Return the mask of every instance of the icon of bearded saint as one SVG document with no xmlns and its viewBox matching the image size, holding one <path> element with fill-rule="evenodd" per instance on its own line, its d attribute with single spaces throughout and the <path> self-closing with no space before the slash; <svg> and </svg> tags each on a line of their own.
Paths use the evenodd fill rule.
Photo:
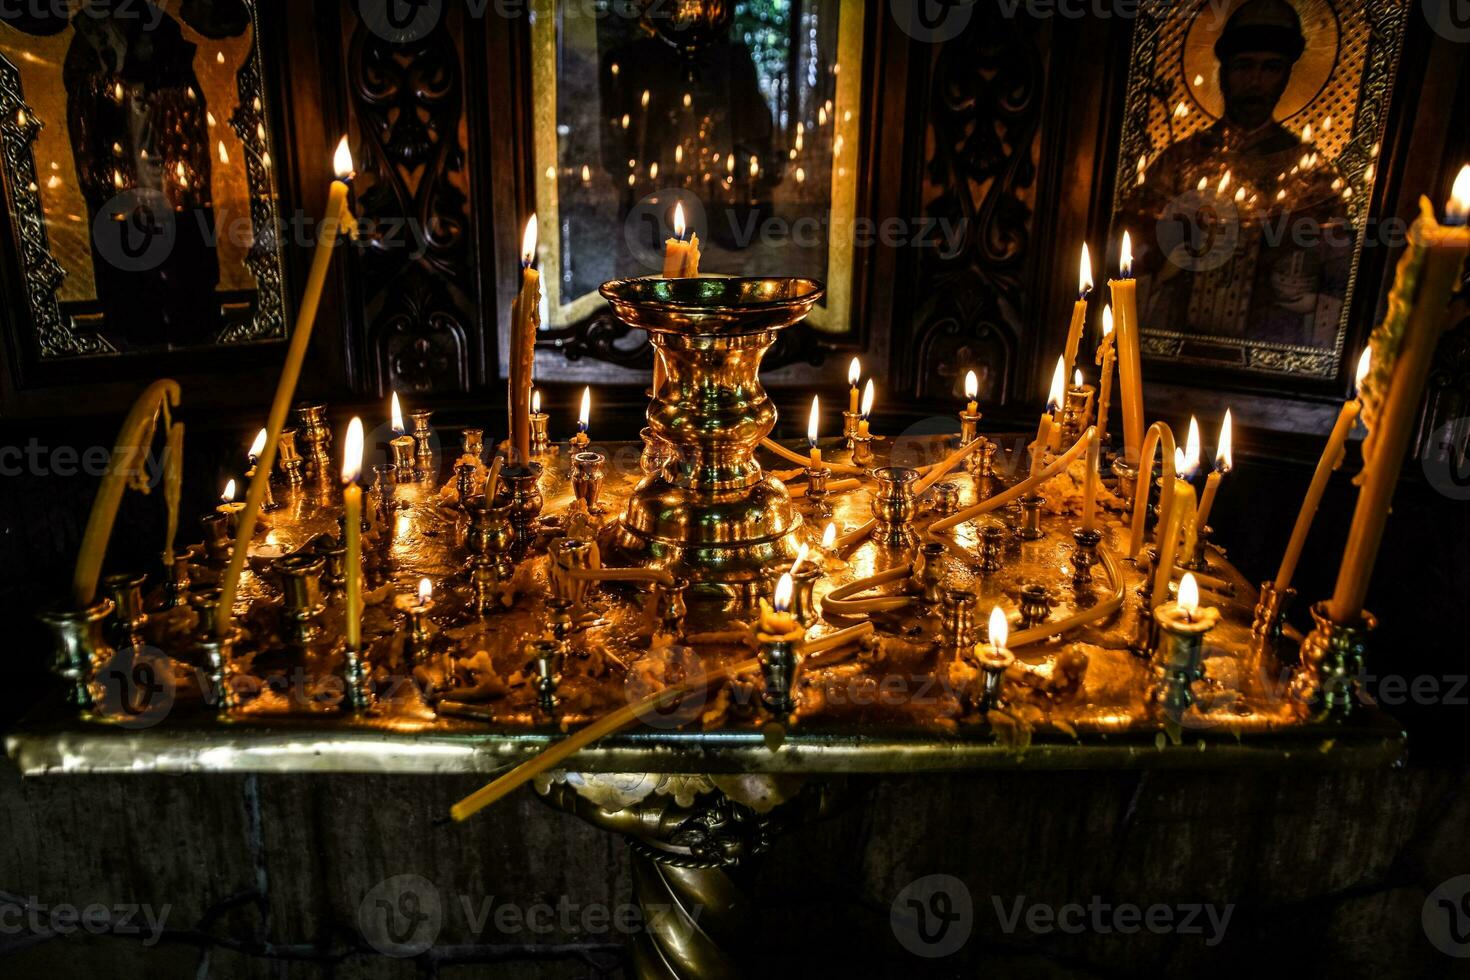
<svg viewBox="0 0 1470 980">
<path fill-rule="evenodd" d="M 1352 255 L 1352 236 L 1339 173 L 1306 132 L 1298 134 L 1281 125 L 1275 117 L 1306 44 L 1298 11 L 1285 0 L 1247 0 L 1229 17 L 1214 44 L 1223 107 L 1212 126 L 1172 143 L 1150 164 L 1120 210 L 1120 219 L 1138 244 L 1135 273 L 1140 280 L 1141 319 L 1147 326 L 1179 332 L 1310 347 L 1333 347 L 1337 336 Z"/>
</svg>

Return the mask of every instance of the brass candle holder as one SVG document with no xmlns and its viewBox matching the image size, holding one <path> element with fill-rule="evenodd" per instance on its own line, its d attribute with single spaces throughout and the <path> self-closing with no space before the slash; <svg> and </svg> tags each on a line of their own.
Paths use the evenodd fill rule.
<svg viewBox="0 0 1470 980">
<path fill-rule="evenodd" d="M 1153 619 L 1158 627 L 1158 646 L 1154 661 L 1161 673 L 1162 683 L 1154 696 L 1168 717 L 1176 721 L 1195 701 L 1191 686 L 1201 677 L 1200 668 L 1203 640 L 1219 621 L 1219 611 L 1212 607 L 1193 608 L 1178 601 L 1160 604 L 1153 612 Z"/>
<path fill-rule="evenodd" d="M 589 514 L 602 514 L 602 509 L 599 502 L 601 490 L 605 477 L 605 454 L 593 451 L 583 451 L 573 455 L 571 463 L 571 478 L 574 497 L 585 505 Z"/>
<path fill-rule="evenodd" d="M 1277 590 L 1274 581 L 1267 580 L 1261 584 L 1257 603 L 1253 610 L 1252 633 L 1252 645 L 1259 649 L 1265 646 L 1273 647 L 1280 653 L 1286 653 L 1281 643 L 1286 615 L 1297 594 L 1296 589 L 1289 587 L 1284 590 Z"/>
<path fill-rule="evenodd" d="M 331 456 L 332 436 L 326 417 L 326 406 L 322 404 L 305 404 L 298 407 L 298 414 L 301 420 L 301 439 L 304 444 L 304 475 L 306 479 L 322 484 L 331 485 L 334 478 Z"/>
<path fill-rule="evenodd" d="M 508 505 L 496 507 L 489 506 L 482 497 L 471 503 L 469 512 L 471 517 L 466 542 L 470 556 L 465 569 L 470 581 L 470 607 L 481 616 L 499 607 L 499 588 L 501 583 L 510 580 L 514 572 L 512 560 L 516 537 Z"/>
<path fill-rule="evenodd" d="M 877 523 L 872 535 L 874 541 L 896 547 L 907 547 L 915 544 L 919 538 L 912 525 L 917 513 L 916 485 L 920 479 L 920 474 L 915 468 L 891 466 L 875 469 L 872 474 L 877 486 L 872 495 L 871 509 Z"/>
<path fill-rule="evenodd" d="M 525 671 L 532 681 L 533 688 L 536 692 L 538 708 L 546 714 L 554 714 L 561 703 L 556 694 L 560 682 L 563 660 L 560 646 L 556 641 L 547 639 L 533 639 L 524 646 L 528 658 Z"/>
<path fill-rule="evenodd" d="M 552 542 L 549 548 L 551 562 L 548 568 L 550 583 L 558 598 L 572 607 L 583 607 L 591 584 L 588 580 L 564 575 L 565 571 L 590 569 L 592 565 L 593 547 L 591 542 L 580 538 L 561 538 Z"/>
<path fill-rule="evenodd" d="M 1195 547 L 1191 555 L 1181 562 L 1181 567 L 1194 572 L 1205 572 L 1209 568 L 1207 548 L 1213 530 L 1207 525 L 1197 529 Z"/>
<path fill-rule="evenodd" d="M 1073 572 L 1072 584 L 1076 589 L 1083 589 L 1089 587 L 1093 580 L 1092 569 L 1099 561 L 1097 551 L 1102 539 L 1102 533 L 1095 529 L 1085 529 L 1080 527 L 1073 530 L 1075 548 L 1072 554 Z"/>
<path fill-rule="evenodd" d="M 1039 540 L 1045 536 L 1040 520 L 1042 505 L 1045 499 L 1038 494 L 1031 494 L 1022 497 L 1020 503 L 1022 514 L 1022 525 L 1017 533 L 1022 540 L 1031 541 Z"/>
<path fill-rule="evenodd" d="M 275 511 L 280 505 L 275 501 L 272 491 L 272 479 L 267 473 L 264 483 L 264 492 L 262 500 L 261 509 L 266 512 Z M 254 480 L 259 463 L 258 457 L 251 454 L 248 458 L 249 468 L 245 475 L 247 484 Z"/>
<path fill-rule="evenodd" d="M 781 558 L 769 563 L 764 570 L 765 587 L 764 592 L 773 594 L 782 574 L 791 574 L 793 589 L 789 611 L 802 627 L 809 627 L 818 620 L 819 616 L 814 596 L 814 585 L 823 577 L 823 571 L 818 561 L 811 557 L 797 564 Z"/>
<path fill-rule="evenodd" d="M 674 448 L 675 459 L 633 491 L 612 536 L 612 552 L 626 563 L 677 567 L 693 581 L 737 588 L 760 580 L 763 566 L 777 557 L 794 558 L 801 520 L 781 482 L 765 474 L 754 454 L 759 441 L 773 430 L 777 414 L 759 379 L 760 361 L 781 330 L 801 320 L 826 291 L 820 283 L 805 278 L 632 278 L 605 282 L 600 290 L 623 323 L 646 331 L 666 369 L 664 384 L 654 394 L 646 414 L 650 430 Z"/>
<path fill-rule="evenodd" d="M 549 435 L 549 414 L 545 412 L 533 411 L 529 414 L 530 424 L 530 437 L 529 452 L 534 455 L 544 455 L 550 452 L 551 446 Z"/>
<path fill-rule="evenodd" d="M 462 448 L 462 455 L 471 457 L 478 462 L 483 462 L 484 446 L 484 430 L 480 428 L 466 427 L 462 432 L 463 443 Z"/>
<path fill-rule="evenodd" d="M 831 475 L 830 467 L 807 468 L 807 479 L 806 498 L 810 505 L 814 516 L 824 518 L 831 517 L 833 512 L 829 498 L 828 482 Z"/>
<path fill-rule="evenodd" d="M 321 589 L 321 581 L 327 563 L 321 555 L 300 553 L 283 557 L 275 560 L 274 567 L 281 578 L 283 594 L 283 633 L 291 644 L 301 647 L 307 646 L 321 635 L 320 618 L 326 608 Z"/>
<path fill-rule="evenodd" d="M 1367 654 L 1367 635 L 1377 624 L 1376 618 L 1366 610 L 1352 623 L 1337 623 L 1330 619 L 1326 602 L 1318 602 L 1309 608 L 1315 627 L 1303 640 L 1300 649 L 1300 669 L 1292 685 L 1292 693 L 1321 716 L 1334 721 L 1346 721 L 1357 709 L 1361 694 L 1360 687 Z"/>
<path fill-rule="evenodd" d="M 433 432 L 430 422 L 432 414 L 430 410 L 418 409 L 409 413 L 413 423 L 412 435 L 415 446 L 414 482 L 423 482 L 437 476 L 436 468 L 434 463 Z"/>
<path fill-rule="evenodd" d="M 192 545 L 172 555 L 170 562 L 166 563 L 165 568 L 168 577 L 163 586 L 160 607 L 165 610 L 177 608 L 183 605 L 186 601 L 191 582 L 192 563 L 197 557 L 197 546 Z"/>
<path fill-rule="evenodd" d="M 392 523 L 397 511 L 395 487 L 398 482 L 398 472 L 397 465 L 393 463 L 373 464 L 372 470 L 374 475 L 372 487 L 375 492 L 379 524 L 384 527 L 386 537 L 391 540 L 393 533 Z"/>
<path fill-rule="evenodd" d="M 1003 683 L 1005 672 L 1015 663 L 1015 655 L 1005 647 L 998 647 L 989 642 L 974 645 L 974 656 L 982 677 L 981 690 L 977 699 L 977 709 L 983 714 L 1002 704 Z"/>
<path fill-rule="evenodd" d="M 932 489 L 932 509 L 936 515 L 946 516 L 959 510 L 961 495 L 961 488 L 957 483 L 947 481 L 936 484 Z M 966 459 L 973 459 L 973 455 Z"/>
<path fill-rule="evenodd" d="M 975 468 L 972 472 L 978 480 L 992 480 L 996 477 L 995 468 L 995 458 L 1000 448 L 998 444 L 993 441 L 988 441 L 976 452 L 971 455 L 970 460 L 978 460 Z"/>
<path fill-rule="evenodd" d="M 398 483 L 410 483 L 414 482 L 416 463 L 415 459 L 416 443 L 412 436 L 405 434 L 397 434 L 389 443 L 393 472 Z"/>
<path fill-rule="evenodd" d="M 913 585 L 919 589 L 921 601 L 932 609 L 938 609 L 945 600 L 945 591 L 946 576 L 943 558 L 947 549 L 943 543 L 934 541 L 923 544 L 915 561 L 912 577 Z"/>
<path fill-rule="evenodd" d="M 93 671 L 112 658 L 114 652 L 104 637 L 103 625 L 113 612 L 113 601 L 102 597 L 84 609 L 54 606 L 42 610 L 38 616 L 53 632 L 57 643 L 51 671 L 66 684 L 65 696 L 69 705 L 88 711 L 96 704 L 90 684 Z"/>
<path fill-rule="evenodd" d="M 943 600 L 942 631 L 945 649 L 953 656 L 967 653 L 975 644 L 974 610 L 977 596 L 971 589 L 946 589 Z"/>
<path fill-rule="evenodd" d="M 859 425 L 862 417 L 860 412 L 844 411 L 842 415 L 843 419 L 843 438 L 849 451 L 856 452 L 856 441 L 859 431 Z"/>
<path fill-rule="evenodd" d="M 233 539 L 229 532 L 229 519 L 227 515 L 216 511 L 205 515 L 200 519 L 204 530 L 204 546 L 206 559 L 209 565 L 218 568 L 228 565 L 233 548 Z"/>
<path fill-rule="evenodd" d="M 661 474 L 665 466 L 674 459 L 673 447 L 665 441 L 654 434 L 652 428 L 645 426 L 640 432 L 640 440 L 643 447 L 639 461 L 640 469 L 647 477 Z"/>
<path fill-rule="evenodd" d="M 284 428 L 280 434 L 277 447 L 277 465 L 287 486 L 292 488 L 301 486 L 303 482 L 303 461 L 296 446 L 297 430 L 293 428 Z"/>
<path fill-rule="evenodd" d="M 344 645 L 342 660 L 343 697 L 341 704 L 343 711 L 359 715 L 368 713 L 376 704 L 371 684 L 370 667 L 366 662 L 364 652 L 350 645 Z"/>
<path fill-rule="evenodd" d="M 474 494 L 474 479 L 476 472 L 475 463 L 466 461 L 454 464 L 456 495 L 456 506 L 461 510 L 467 509 L 470 500 Z"/>
<path fill-rule="evenodd" d="M 399 610 L 403 612 L 405 629 L 402 650 L 402 661 L 409 671 L 416 667 L 426 666 L 430 658 L 430 633 L 428 627 L 428 616 L 434 605 L 432 597 L 421 590 L 411 595 L 399 596 L 396 604 Z"/>
<path fill-rule="evenodd" d="M 1060 442 L 1063 447 L 1074 445 L 1087 425 L 1087 410 L 1094 390 L 1088 385 L 1068 385 L 1064 394 L 1060 425 Z"/>
<path fill-rule="evenodd" d="M 212 630 L 206 635 L 200 635 L 196 640 L 196 647 L 199 657 L 206 666 L 208 684 L 210 689 L 208 696 L 212 699 L 214 709 L 218 714 L 227 715 L 241 704 L 241 694 L 236 679 L 233 663 L 233 648 L 241 640 L 242 630 L 238 627 L 231 627 L 226 636 L 219 636 Z"/>
<path fill-rule="evenodd" d="M 800 644 L 805 632 L 802 628 L 779 636 L 758 631 L 756 637 L 758 648 L 757 658 L 763 677 L 762 704 L 777 720 L 787 720 L 796 710 L 796 699 L 794 693 L 795 682 L 800 663 Z"/>
<path fill-rule="evenodd" d="M 102 581 L 102 589 L 113 602 L 113 613 L 110 621 L 112 626 L 110 644 L 115 649 L 125 649 L 143 646 L 143 630 L 149 618 L 144 608 L 143 587 L 147 575 L 128 573 L 116 573 L 105 576 Z"/>
<path fill-rule="evenodd" d="M 544 503 L 539 484 L 543 471 L 543 465 L 535 460 L 522 465 L 502 467 L 493 505 L 497 507 L 504 506 L 509 508 L 508 515 L 515 532 L 517 555 L 524 554 L 534 536 L 534 522 L 541 512 Z"/>
<path fill-rule="evenodd" d="M 874 456 L 872 447 L 873 439 L 871 435 L 854 434 L 850 441 L 852 448 L 851 458 L 854 465 L 861 467 L 867 467 L 872 465 L 874 461 Z"/>
<path fill-rule="evenodd" d="M 1019 610 L 1023 627 L 1028 629 L 1045 623 L 1050 616 L 1051 598 L 1046 586 L 1038 583 L 1028 583 L 1021 588 L 1019 599 Z"/>
<path fill-rule="evenodd" d="M 676 577 L 672 585 L 660 586 L 658 592 L 658 607 L 657 611 L 663 631 L 676 637 L 683 637 L 685 620 L 688 612 L 687 595 L 690 584 L 688 578 Z M 809 605 L 812 597 L 808 594 Z"/>
<path fill-rule="evenodd" d="M 986 524 L 978 531 L 979 545 L 979 570 L 983 573 L 990 574 L 998 571 L 1003 567 L 1004 561 L 1005 540 L 1007 533 L 1005 528 L 996 524 Z"/>
<path fill-rule="evenodd" d="M 979 412 L 970 412 L 962 410 L 958 414 L 960 425 L 960 433 L 959 442 L 961 446 L 967 445 L 978 437 L 978 425 L 983 415 Z M 972 472 L 978 467 L 977 454 L 972 453 L 965 459 L 965 467 Z"/>
<path fill-rule="evenodd" d="M 1138 475 L 1138 467 L 1130 465 L 1121 456 L 1114 459 L 1111 468 L 1117 480 L 1116 495 L 1122 500 L 1125 513 L 1132 514 L 1136 494 Z"/>
</svg>

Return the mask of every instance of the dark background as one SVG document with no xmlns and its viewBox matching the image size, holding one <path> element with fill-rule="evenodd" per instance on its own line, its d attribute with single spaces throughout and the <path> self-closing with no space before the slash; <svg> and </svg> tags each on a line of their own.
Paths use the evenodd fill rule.
<svg viewBox="0 0 1470 980">
<path fill-rule="evenodd" d="M 1214 975 L 1261 969 L 1401 976 L 1465 972 L 1428 943 L 1419 918 L 1427 893 L 1470 868 L 1464 772 L 1470 649 L 1461 637 L 1470 581 L 1470 508 L 1427 483 L 1436 428 L 1464 414 L 1470 381 L 1470 326 L 1462 300 L 1443 340 L 1413 459 L 1407 461 L 1369 600 L 1380 621 L 1369 672 L 1432 679 L 1444 696 L 1388 706 L 1410 733 L 1406 768 L 1371 773 L 1015 773 L 864 781 L 844 816 L 785 836 L 754 881 L 763 912 L 747 946 L 766 972 L 973 973 L 985 968 L 1036 976 L 1160 971 Z M 0 931 L 14 975 L 194 971 L 203 960 L 219 976 L 411 976 L 436 964 L 375 958 L 355 928 L 357 902 L 380 879 L 413 870 L 453 895 L 617 903 L 631 896 L 624 845 L 536 802 L 528 791 L 462 828 L 432 824 L 476 779 L 388 777 L 60 777 L 25 781 L 0 761 L 0 891 L 45 902 L 172 904 L 169 941 L 151 951 L 128 939 L 48 939 Z M 873 216 L 968 213 L 978 225 L 959 257 L 941 262 L 928 250 L 859 250 L 855 335 L 829 347 L 804 331 L 774 351 L 769 379 L 787 437 L 802 434 L 813 375 L 841 374 L 857 352 L 883 392 L 874 429 L 893 433 L 927 416 L 954 414 L 952 364 L 985 358 L 1004 379 L 1004 399 L 984 406 L 989 430 L 1032 426 L 1042 397 L 1041 350 L 1055 350 L 1067 319 L 1077 240 L 1105 229 L 1130 25 L 1126 19 L 1007 18 L 982 1 L 967 32 L 941 45 L 911 41 L 877 3 L 869 12 L 860 211 Z M 415 261 L 390 242 L 370 239 L 334 268 L 301 394 L 328 400 L 337 423 L 355 411 L 376 418 L 390 387 L 436 409 L 435 424 L 504 432 L 504 345 L 520 230 L 531 196 L 525 23 L 448 8 L 447 20 L 423 41 L 383 53 L 349 1 L 269 7 L 261 25 L 285 212 L 321 213 L 330 147 L 345 129 L 354 141 L 359 214 L 426 205 L 456 233 Z M 188 443 L 182 540 L 188 540 L 260 423 L 280 360 L 278 345 L 218 362 L 196 357 L 105 365 L 40 388 L 0 370 L 0 446 L 108 447 L 125 407 L 147 381 L 169 373 L 183 381 Z M 1224 480 L 1213 522 L 1232 559 L 1255 580 L 1272 576 L 1331 419 L 1347 390 L 1249 389 L 1202 376 L 1197 386 L 1150 386 L 1150 415 L 1175 423 L 1236 407 L 1236 469 Z M 96 479 L 28 471 L 0 478 L 0 610 L 9 626 L 3 726 L 47 690 L 47 642 L 32 613 L 65 590 Z M 1383 157 L 1377 213 L 1411 215 L 1418 192 L 1440 201 L 1470 149 L 1470 87 L 1463 47 L 1434 35 L 1414 5 Z M 1229 901 L 1237 907 L 1224 943 L 1207 949 L 1196 936 L 1003 935 L 989 899 L 1086 902 L 1095 893 L 1113 901 Z M 588 975 L 621 963 L 614 936 L 475 936 L 450 924 L 441 938 L 440 975 L 471 976 L 495 961 L 506 975 Z M 905 954 L 887 926 L 889 902 L 910 879 L 939 871 L 964 879 L 976 901 L 977 933 L 956 957 L 930 963 Z M 456 98 L 402 106 L 461 151 L 431 154 L 364 98 L 361 65 L 386 54 L 400 64 L 457 78 Z M 1296 583 L 1308 602 L 1329 595 L 1354 500 L 1355 448 L 1329 490 Z M 115 533 L 108 567 L 154 571 L 162 534 L 161 499 L 129 494 Z M 608 348 L 595 318 L 537 356 L 625 366 L 648 354 Z M 643 423 L 638 390 L 598 387 L 598 436 L 631 439 Z M 1397 256 L 1368 253 L 1359 279 L 1366 310 L 1377 306 Z M 571 421 L 580 386 L 544 386 L 554 426 Z M 376 193 L 428 159 L 418 199 Z M 13 246 L 6 242 L 8 336 L 26 330 L 14 304 Z M 290 282 L 299 289 L 309 255 L 288 253 Z M 1348 349 L 1359 350 L 1370 321 L 1363 316 Z"/>
</svg>

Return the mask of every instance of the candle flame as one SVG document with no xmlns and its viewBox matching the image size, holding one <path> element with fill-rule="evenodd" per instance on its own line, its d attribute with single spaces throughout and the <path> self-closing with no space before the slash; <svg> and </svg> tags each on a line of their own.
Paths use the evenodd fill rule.
<svg viewBox="0 0 1470 980">
<path fill-rule="evenodd" d="M 1199 594 L 1197 582 L 1194 575 L 1187 571 L 1181 579 L 1178 589 L 1178 605 L 1187 617 L 1191 618 L 1197 613 L 1199 605 Z"/>
<path fill-rule="evenodd" d="M 391 393 L 390 412 L 390 416 L 391 426 L 395 434 L 402 435 L 405 431 L 399 399 L 395 391 Z"/>
<path fill-rule="evenodd" d="M 649 104 L 651 91 L 646 89 L 642 93 L 640 99 L 641 107 L 646 109 Z"/>
<path fill-rule="evenodd" d="M 874 401 L 874 383 L 870 377 L 865 386 L 861 402 L 861 415 L 865 419 L 870 416 Z"/>
<path fill-rule="evenodd" d="M 1470 211 L 1470 164 L 1465 164 L 1459 172 L 1453 186 L 1451 198 L 1446 207 L 1446 220 L 1457 225 L 1464 224 Z"/>
<path fill-rule="evenodd" d="M 978 379 L 976 374 L 973 370 L 969 370 L 965 376 L 964 387 L 964 391 L 967 398 L 971 400 L 976 399 L 978 392 Z"/>
<path fill-rule="evenodd" d="M 217 142 L 217 151 L 220 162 L 226 165 L 230 164 L 230 157 L 227 148 L 222 140 Z"/>
<path fill-rule="evenodd" d="M 1133 253 L 1131 239 L 1129 234 L 1125 229 L 1122 239 L 1120 253 L 1120 274 L 1123 279 L 1132 278 Z"/>
<path fill-rule="evenodd" d="M 809 549 L 807 544 L 804 542 L 800 544 L 797 556 L 790 569 L 790 573 L 794 575 L 800 567 L 806 560 L 808 556 Z"/>
<path fill-rule="evenodd" d="M 431 580 L 426 577 L 422 577 L 418 584 L 418 596 L 420 604 L 426 603 L 432 598 L 433 588 Z"/>
<path fill-rule="evenodd" d="M 352 176 L 354 172 L 354 162 L 350 150 L 347 136 L 343 135 L 334 152 L 333 159 L 333 167 L 335 175 L 340 179 L 346 179 Z"/>
<path fill-rule="evenodd" d="M 1114 329 L 1114 318 L 1110 304 L 1104 306 L 1102 316 L 1102 328 L 1103 336 L 1106 337 L 1112 334 Z"/>
<path fill-rule="evenodd" d="M 253 458 L 258 458 L 263 451 L 266 443 L 268 434 L 266 428 L 261 428 L 252 443 L 247 455 Z"/>
<path fill-rule="evenodd" d="M 521 255 L 523 265 L 529 267 L 535 256 L 538 239 L 538 227 L 536 214 L 532 213 L 526 224 L 522 242 Z"/>
<path fill-rule="evenodd" d="M 989 619 L 989 643 L 996 650 L 1005 650 L 1009 635 L 1008 622 L 1005 614 L 999 605 L 993 607 Z"/>
<path fill-rule="evenodd" d="M 1358 361 L 1355 378 L 1355 390 L 1360 389 L 1363 382 L 1371 368 L 1372 360 L 1372 354 L 1371 347 L 1364 349 Z"/>
<path fill-rule="evenodd" d="M 1048 397 L 1048 411 L 1054 413 L 1059 409 L 1062 403 L 1066 377 L 1065 372 L 1064 356 L 1059 356 L 1054 372 Z"/>
<path fill-rule="evenodd" d="M 821 540 L 821 545 L 824 551 L 833 551 L 836 541 L 836 527 L 834 523 L 829 521 L 824 529 Z"/>
<path fill-rule="evenodd" d="M 782 574 L 775 589 L 773 599 L 773 606 L 776 612 L 787 612 L 790 608 L 794 592 L 794 585 L 792 575 L 788 572 Z"/>
<path fill-rule="evenodd" d="M 1232 420 L 1231 411 L 1227 407 L 1220 429 L 1216 458 L 1216 470 L 1221 473 L 1229 473 L 1233 468 L 1233 451 Z"/>
<path fill-rule="evenodd" d="M 686 220 L 681 202 L 676 204 L 674 211 L 673 221 L 674 237 L 682 242 L 686 227 Z"/>
<path fill-rule="evenodd" d="M 1174 467 L 1176 476 L 1185 476 L 1187 469 L 1185 452 L 1183 449 L 1176 446 L 1174 453 Z"/>
<path fill-rule="evenodd" d="M 1193 475 L 1198 469 L 1202 456 L 1202 442 L 1197 419 L 1191 415 L 1189 423 L 1184 460 L 1186 473 Z"/>
<path fill-rule="evenodd" d="M 807 430 L 807 436 L 810 445 L 815 449 L 818 439 L 819 397 L 814 395 L 812 400 Z"/>
<path fill-rule="evenodd" d="M 861 366 L 858 357 L 853 357 L 850 363 L 847 377 L 851 387 L 857 387 L 861 377 Z"/>
<path fill-rule="evenodd" d="M 1082 387 L 1084 383 L 1081 370 L 1079 368 L 1074 370 L 1073 383 L 1074 387 Z"/>
<path fill-rule="evenodd" d="M 1085 298 L 1094 286 L 1089 249 L 1085 241 L 1082 245 L 1079 269 L 1079 296 Z"/>
<path fill-rule="evenodd" d="M 1222 194 L 1228 189 L 1231 183 L 1232 177 L 1231 171 L 1227 169 L 1224 173 L 1217 187 L 1217 193 Z"/>
<path fill-rule="evenodd" d="M 232 477 L 226 483 L 221 494 L 221 500 L 225 503 L 230 503 L 234 501 L 236 494 L 236 482 Z"/>
<path fill-rule="evenodd" d="M 588 431 L 590 424 L 591 401 L 590 386 L 585 387 L 580 406 L 579 423 L 579 431 L 584 432 Z"/>
<path fill-rule="evenodd" d="M 364 437 L 361 419 L 355 416 L 350 420 L 344 441 L 341 474 L 344 485 L 355 482 L 360 472 Z"/>
<path fill-rule="evenodd" d="M 531 410 L 533 414 L 540 414 L 540 396 L 539 389 L 533 389 L 531 397 Z"/>
</svg>

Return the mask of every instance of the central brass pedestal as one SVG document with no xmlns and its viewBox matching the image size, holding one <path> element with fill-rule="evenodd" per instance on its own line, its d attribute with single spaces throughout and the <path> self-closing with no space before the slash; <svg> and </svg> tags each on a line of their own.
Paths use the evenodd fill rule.
<svg viewBox="0 0 1470 980">
<path fill-rule="evenodd" d="M 647 332 L 666 371 L 646 413 L 651 434 L 671 447 L 670 460 L 633 491 L 611 541 L 615 561 L 671 568 L 698 584 L 764 587 L 762 568 L 775 559 L 795 557 L 800 519 L 782 482 L 765 474 L 754 456 L 758 443 L 774 429 L 777 412 L 758 379 L 760 362 L 779 330 L 799 322 L 825 291 L 819 282 L 796 278 L 634 278 L 606 282 L 600 289 L 622 321 Z"/>
</svg>

